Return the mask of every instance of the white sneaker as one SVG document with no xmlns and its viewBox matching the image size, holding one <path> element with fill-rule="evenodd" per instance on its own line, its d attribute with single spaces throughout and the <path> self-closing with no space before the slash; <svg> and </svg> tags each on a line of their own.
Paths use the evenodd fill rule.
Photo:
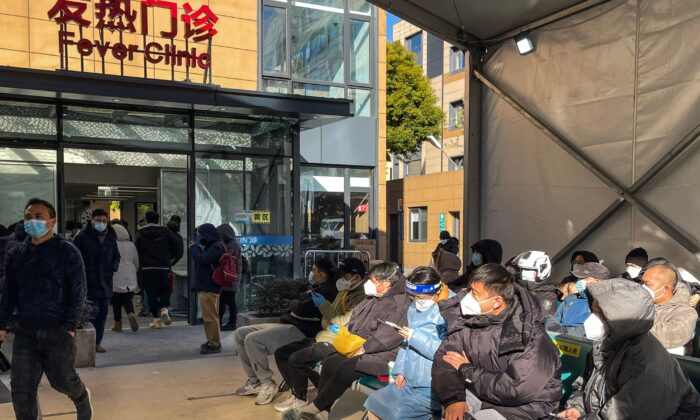
<svg viewBox="0 0 700 420">
<path fill-rule="evenodd" d="M 167 308 L 162 308 L 160 312 L 161 317 L 160 317 L 162 322 L 167 326 L 171 325 L 172 322 L 170 317 L 169 312 Z"/>
<path fill-rule="evenodd" d="M 256 398 L 255 405 L 265 405 L 270 404 L 277 394 L 279 390 L 279 385 L 274 382 L 271 380 L 261 385 L 260 390 Z"/>
<path fill-rule="evenodd" d="M 292 394 L 290 397 L 281 403 L 274 405 L 274 409 L 282 413 L 290 409 L 299 409 L 305 407 L 307 404 L 307 402 L 303 400 L 297 398 Z"/>
<path fill-rule="evenodd" d="M 233 393 L 236 395 L 241 396 L 248 396 L 257 395 L 260 390 L 260 382 L 252 382 L 249 378 L 245 384 Z"/>
</svg>

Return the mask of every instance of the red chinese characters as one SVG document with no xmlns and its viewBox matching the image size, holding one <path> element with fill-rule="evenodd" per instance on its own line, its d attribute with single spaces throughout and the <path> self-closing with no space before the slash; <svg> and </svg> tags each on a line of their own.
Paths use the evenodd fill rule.
<svg viewBox="0 0 700 420">
<path fill-rule="evenodd" d="M 196 12 L 188 2 L 183 5 L 186 13 L 181 16 L 186 25 L 185 39 L 193 37 L 193 41 L 198 42 L 209 39 L 218 33 L 214 26 L 218 19 L 218 18 L 207 5 L 201 6 Z"/>
<path fill-rule="evenodd" d="M 107 29 L 111 31 L 117 30 L 122 31 L 127 30 L 132 33 L 137 32 L 134 23 L 137 16 L 136 11 L 131 11 L 131 4 L 130 0 L 99 0 L 95 7 L 95 13 L 98 20 L 96 27 L 99 29 Z"/>
<path fill-rule="evenodd" d="M 70 22 L 74 22 L 83 27 L 89 27 L 91 22 L 83 18 L 83 15 L 87 9 L 87 4 L 80 1 L 62 0 L 58 0 L 54 6 L 49 10 L 48 15 L 49 19 L 54 19 L 57 23 L 62 24 Z"/>
</svg>

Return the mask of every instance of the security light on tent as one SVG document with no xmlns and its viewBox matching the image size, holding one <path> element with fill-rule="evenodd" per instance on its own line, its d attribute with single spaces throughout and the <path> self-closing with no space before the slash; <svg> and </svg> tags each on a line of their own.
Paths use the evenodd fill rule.
<svg viewBox="0 0 700 420">
<path fill-rule="evenodd" d="M 535 47 L 533 42 L 531 38 L 527 32 L 515 36 L 514 40 L 517 48 L 520 55 L 525 55 L 530 53 L 534 51 Z"/>
</svg>

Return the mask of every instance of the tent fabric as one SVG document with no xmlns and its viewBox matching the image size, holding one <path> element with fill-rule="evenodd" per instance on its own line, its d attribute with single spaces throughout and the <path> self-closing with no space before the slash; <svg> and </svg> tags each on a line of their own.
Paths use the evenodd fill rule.
<svg viewBox="0 0 700 420">
<path fill-rule="evenodd" d="M 511 43 L 504 42 L 484 66 L 483 73 L 538 118 L 553 128 L 622 185 L 629 187 L 699 123 L 700 107 L 700 39 L 700 2 L 667 0 L 620 0 L 609 2 L 531 33 L 537 50 L 521 57 Z M 486 87 L 482 87 L 482 236 L 497 239 L 503 244 L 505 259 L 527 249 L 541 249 L 554 255 L 618 198 L 608 187 Z M 624 256 L 631 249 L 640 245 L 649 251 L 650 257 L 663 256 L 694 273 L 700 273 L 698 258 L 680 246 L 628 203 L 578 248 L 591 250 L 604 259 L 613 273 L 624 271 Z M 700 144 L 695 144 L 636 196 L 691 237 L 700 239 L 700 221 L 694 216 L 700 208 Z M 556 267 L 555 276 L 562 276 L 568 269 L 568 260 Z"/>
</svg>

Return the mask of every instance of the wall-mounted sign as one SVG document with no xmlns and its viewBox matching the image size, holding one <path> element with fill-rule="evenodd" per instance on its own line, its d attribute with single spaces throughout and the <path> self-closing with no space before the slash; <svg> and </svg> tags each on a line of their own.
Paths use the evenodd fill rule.
<svg viewBox="0 0 700 420">
<path fill-rule="evenodd" d="M 366 213 L 368 210 L 368 204 L 359 204 L 356 209 L 356 213 Z"/>
<path fill-rule="evenodd" d="M 256 224 L 270 224 L 271 219 L 270 218 L 270 211 L 266 210 L 256 210 L 254 211 L 253 212 L 253 223 Z"/>
<path fill-rule="evenodd" d="M 96 54 L 103 59 L 108 55 L 119 61 L 134 61 L 136 54 L 143 54 L 145 61 L 153 64 L 162 63 L 172 66 L 207 69 L 211 67 L 211 54 L 207 51 L 177 47 L 173 41 L 178 38 L 181 22 L 183 27 L 181 38 L 186 41 L 200 42 L 210 40 L 218 33 L 214 26 L 219 19 L 206 4 L 196 8 L 186 1 L 181 14 L 176 2 L 161 0 L 141 0 L 140 7 L 132 7 L 132 0 L 96 0 L 94 7 L 95 13 L 94 21 L 85 15 L 88 5 L 85 1 L 69 0 L 56 0 L 55 4 L 48 12 L 48 17 L 62 26 L 58 33 L 59 47 L 62 57 L 67 48 L 73 48 L 81 57 L 88 57 Z M 95 29 L 126 34 L 143 34 L 142 44 L 106 41 L 102 39 L 91 39 L 82 36 L 82 28 L 88 28 L 94 24 Z M 169 11 L 170 17 L 169 27 L 158 33 L 151 33 L 149 22 L 153 22 L 152 15 L 155 9 L 164 9 Z M 81 29 L 79 35 L 67 29 L 67 23 L 77 24 Z M 147 35 L 155 35 L 168 41 L 147 41 Z"/>
<path fill-rule="evenodd" d="M 440 232 L 445 231 L 445 215 L 444 213 L 440 213 L 439 218 L 439 226 Z"/>
</svg>

